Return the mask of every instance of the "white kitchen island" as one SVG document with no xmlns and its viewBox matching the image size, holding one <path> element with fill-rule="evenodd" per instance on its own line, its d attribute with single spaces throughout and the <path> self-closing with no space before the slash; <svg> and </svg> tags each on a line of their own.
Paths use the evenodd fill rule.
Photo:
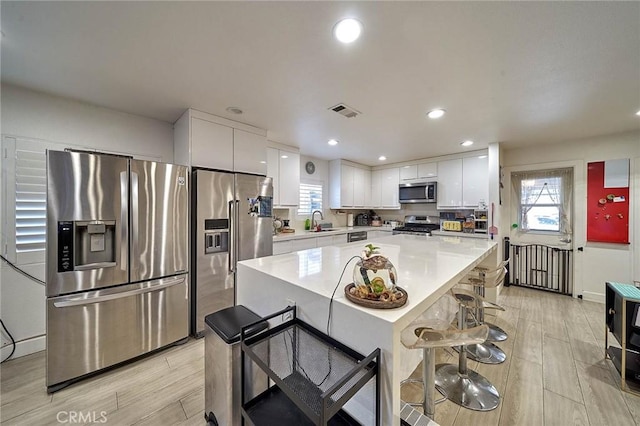
<svg viewBox="0 0 640 426">
<path fill-rule="evenodd" d="M 367 241 L 313 249 L 239 262 L 237 273 L 237 304 L 245 306 L 262 316 L 281 310 L 290 303 L 295 302 L 299 319 L 326 333 L 330 298 L 336 286 L 330 331 L 332 337 L 364 355 L 379 347 L 381 351 L 380 373 L 382 425 L 400 425 L 400 381 L 408 377 L 421 360 L 421 351 L 404 349 L 400 341 L 400 332 L 477 265 L 492 266 L 497 265 L 497 243 L 493 241 L 454 237 L 428 237 L 408 235 L 396 235 Z M 352 256 L 359 255 L 368 242 L 380 247 L 380 253 L 387 256 L 396 267 L 398 274 L 397 284 L 408 292 L 408 302 L 401 308 L 382 310 L 366 308 L 353 304 L 344 296 L 344 287 L 351 282 L 355 260 L 350 263 L 339 285 L 338 280 L 345 265 Z M 358 420 L 367 425 L 374 424 L 373 385 L 365 388 L 345 406 Z"/>
</svg>

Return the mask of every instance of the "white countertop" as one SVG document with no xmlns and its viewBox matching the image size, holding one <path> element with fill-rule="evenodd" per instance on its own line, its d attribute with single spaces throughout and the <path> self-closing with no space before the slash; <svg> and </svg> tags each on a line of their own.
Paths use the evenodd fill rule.
<svg viewBox="0 0 640 426">
<path fill-rule="evenodd" d="M 449 236 L 469 238 L 482 239 L 489 240 L 489 234 L 485 233 L 468 233 L 455 231 L 451 231 L 435 230 L 437 231 L 432 231 L 432 235 L 437 236 Z"/>
<path fill-rule="evenodd" d="M 478 264 L 497 247 L 497 242 L 486 239 L 480 239 L 453 237 L 429 237 L 406 235 L 396 235 L 376 239 L 376 245 L 380 247 L 379 253 L 387 256 L 397 269 L 398 279 L 397 284 L 408 292 L 409 299 L 406 305 L 400 308 L 387 310 L 377 310 L 364 308 L 354 304 L 346 299 L 343 288 L 353 281 L 352 273 L 355 260 L 348 266 L 334 298 L 335 301 L 363 311 L 369 315 L 390 323 L 395 323 L 406 315 L 417 309 L 422 311 L 448 290 L 446 283 L 453 282 L 468 266 Z M 366 241 L 337 246 L 325 247 L 243 261 L 242 264 L 268 275 L 315 293 L 327 299 L 331 297 L 344 266 L 351 257 L 359 255 L 364 248 Z"/>
<path fill-rule="evenodd" d="M 329 231 L 316 232 L 314 231 L 297 231 L 294 233 L 280 233 L 273 236 L 273 242 L 286 241 L 296 239 L 311 238 L 344 234 L 353 232 L 372 231 L 383 231 L 392 232 L 392 227 L 387 225 L 378 227 L 366 226 L 342 227 L 337 227 L 333 228 Z"/>
</svg>

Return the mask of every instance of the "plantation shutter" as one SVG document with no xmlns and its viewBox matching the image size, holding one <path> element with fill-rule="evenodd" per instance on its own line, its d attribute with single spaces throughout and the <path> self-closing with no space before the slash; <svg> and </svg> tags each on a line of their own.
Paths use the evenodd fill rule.
<svg viewBox="0 0 640 426">
<path fill-rule="evenodd" d="M 315 210 L 322 210 L 323 189 L 323 185 L 319 183 L 304 183 L 300 182 L 300 193 L 298 215 L 310 215 Z"/>
</svg>

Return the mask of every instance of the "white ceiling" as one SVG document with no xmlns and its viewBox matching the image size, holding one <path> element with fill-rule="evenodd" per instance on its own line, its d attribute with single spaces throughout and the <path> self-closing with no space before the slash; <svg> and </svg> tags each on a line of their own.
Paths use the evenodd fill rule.
<svg viewBox="0 0 640 426">
<path fill-rule="evenodd" d="M 267 129 L 271 140 L 298 146 L 304 154 L 330 159 L 343 158 L 371 165 L 379 164 L 378 155 L 386 155 L 391 163 L 464 151 L 458 143 L 468 138 L 477 142 L 471 149 L 480 149 L 495 141 L 508 147 L 555 142 L 640 129 L 640 54 L 640 2 L 199 2 L 1 2 L 2 46 L 1 81 L 173 123 L 188 106 Z M 332 39 L 332 26 L 342 17 L 356 17 L 365 25 L 362 37 L 352 45 L 343 45 Z M 363 113 L 350 120 L 326 109 L 342 101 Z M 425 112 L 434 107 L 447 108 L 447 116 L 437 121 L 426 119 Z M 239 117 L 225 111 L 228 106 L 241 107 L 245 113 Z M 330 137 L 341 141 L 335 148 L 325 144 Z"/>
</svg>

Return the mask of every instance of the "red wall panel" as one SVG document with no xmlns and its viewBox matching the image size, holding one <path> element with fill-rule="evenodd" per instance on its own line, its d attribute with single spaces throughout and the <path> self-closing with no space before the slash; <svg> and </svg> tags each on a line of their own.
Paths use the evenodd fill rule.
<svg viewBox="0 0 640 426">
<path fill-rule="evenodd" d="M 594 242 L 620 243 L 625 244 L 629 243 L 629 187 L 613 188 L 604 188 L 605 161 L 588 163 L 587 178 L 587 241 Z M 624 201 L 614 202 L 610 196 L 624 197 Z"/>
</svg>

